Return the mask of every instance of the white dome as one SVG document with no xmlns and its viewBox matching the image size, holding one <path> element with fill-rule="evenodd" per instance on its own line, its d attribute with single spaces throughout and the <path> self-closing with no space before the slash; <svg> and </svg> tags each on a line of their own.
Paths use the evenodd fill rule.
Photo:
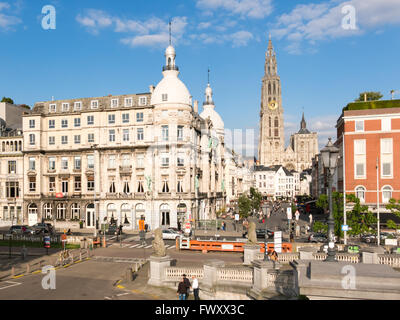
<svg viewBox="0 0 400 320">
<path fill-rule="evenodd" d="M 168 104 L 177 105 L 186 105 L 191 106 L 191 96 L 188 89 L 185 85 L 178 77 L 179 72 L 175 70 L 169 70 L 163 72 L 164 77 L 156 87 L 152 95 L 151 100 L 151 104 L 156 106 L 159 105 L 170 105 Z M 168 95 L 163 98 L 163 95 Z"/>
<path fill-rule="evenodd" d="M 168 46 L 165 52 L 166 57 L 168 55 L 174 55 L 175 57 L 176 53 L 174 47 L 170 45 L 171 46 Z"/>
<path fill-rule="evenodd" d="M 212 105 L 205 105 L 203 111 L 200 115 L 200 117 L 206 120 L 209 117 L 212 122 L 213 126 L 217 133 L 222 134 L 224 133 L 224 123 L 220 115 L 214 110 L 214 106 Z"/>
</svg>

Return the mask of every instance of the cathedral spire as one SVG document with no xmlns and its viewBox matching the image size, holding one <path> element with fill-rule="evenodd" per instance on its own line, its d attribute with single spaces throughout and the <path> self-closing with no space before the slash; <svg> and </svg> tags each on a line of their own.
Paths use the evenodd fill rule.
<svg viewBox="0 0 400 320">
<path fill-rule="evenodd" d="M 306 129 L 306 123 L 304 115 L 304 111 L 302 115 L 301 125 L 301 129 Z"/>
</svg>

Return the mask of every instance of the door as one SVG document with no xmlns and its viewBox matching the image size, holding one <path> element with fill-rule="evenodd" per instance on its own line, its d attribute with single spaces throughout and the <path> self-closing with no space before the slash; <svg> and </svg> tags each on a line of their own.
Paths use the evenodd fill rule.
<svg viewBox="0 0 400 320">
<path fill-rule="evenodd" d="M 86 227 L 89 228 L 95 228 L 95 210 L 94 208 L 90 208 L 88 207 L 86 211 Z"/>
</svg>

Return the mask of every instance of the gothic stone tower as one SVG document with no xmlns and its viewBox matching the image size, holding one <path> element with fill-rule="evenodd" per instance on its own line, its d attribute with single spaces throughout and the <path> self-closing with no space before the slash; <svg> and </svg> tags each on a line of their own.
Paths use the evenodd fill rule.
<svg viewBox="0 0 400 320">
<path fill-rule="evenodd" d="M 260 130 L 259 149 L 258 147 L 260 165 L 268 166 L 282 164 L 284 155 L 284 146 L 285 142 L 284 137 L 284 125 L 281 89 L 281 82 L 277 72 L 277 64 L 276 55 L 273 48 L 272 42 L 270 37 L 266 54 L 265 65 L 265 74 L 262 80 L 261 109 L 260 116 Z"/>
</svg>

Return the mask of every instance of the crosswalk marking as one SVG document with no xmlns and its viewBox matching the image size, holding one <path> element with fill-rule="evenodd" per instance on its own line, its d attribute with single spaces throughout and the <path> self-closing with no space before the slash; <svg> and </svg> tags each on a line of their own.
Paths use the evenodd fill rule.
<svg viewBox="0 0 400 320">
<path fill-rule="evenodd" d="M 135 244 L 137 245 L 130 246 L 130 248 L 134 248 L 139 246 L 141 244 Z"/>
<path fill-rule="evenodd" d="M 144 248 L 149 248 L 153 246 L 151 245 L 149 245 Z"/>
</svg>

